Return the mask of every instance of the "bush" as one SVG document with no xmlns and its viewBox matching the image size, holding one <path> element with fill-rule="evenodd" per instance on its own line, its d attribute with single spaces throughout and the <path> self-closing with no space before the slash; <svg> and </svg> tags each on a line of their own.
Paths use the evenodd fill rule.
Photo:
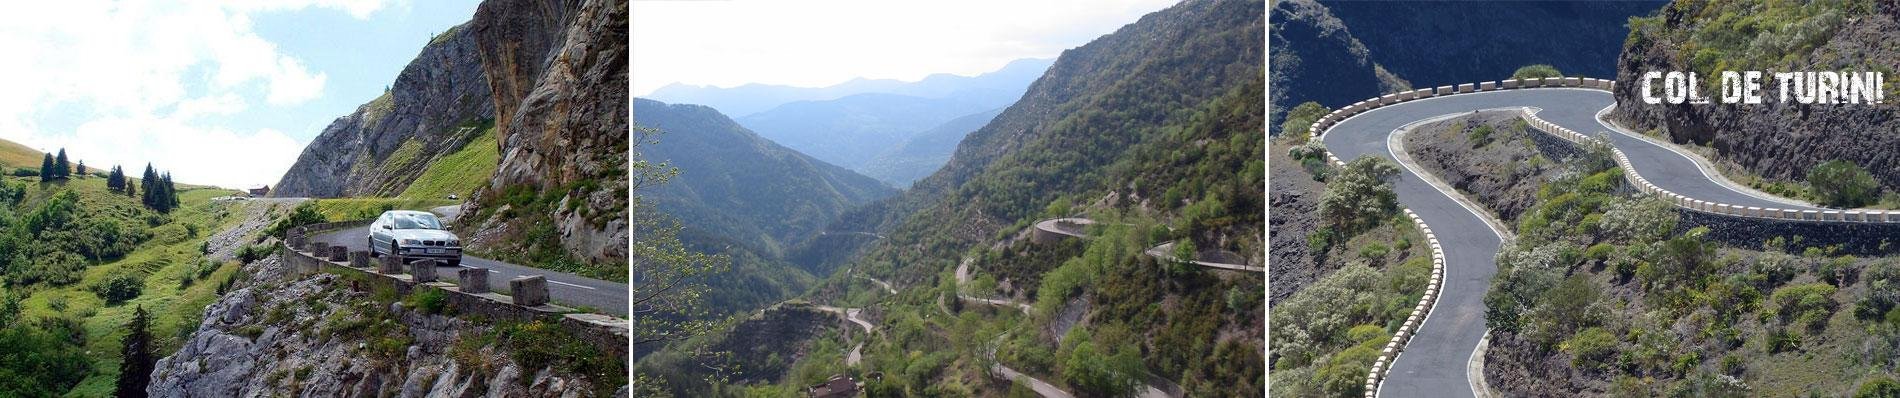
<svg viewBox="0 0 1900 398">
<path fill-rule="evenodd" d="M 1836 292 L 1836 287 L 1823 283 L 1809 283 L 1786 286 L 1775 290 L 1771 296 L 1771 300 L 1776 306 L 1774 312 L 1784 324 L 1791 322 L 1812 329 L 1822 327 L 1836 304 L 1831 296 Z"/>
<path fill-rule="evenodd" d="M 1881 188 L 1876 180 L 1866 171 L 1850 161 L 1842 160 L 1834 160 L 1816 165 L 1808 172 L 1807 179 L 1813 193 L 1823 204 L 1840 207 L 1860 207 L 1875 203 L 1880 197 Z"/>
<path fill-rule="evenodd" d="M 1512 79 L 1546 78 L 1544 77 L 1563 77 L 1560 71 L 1552 66 L 1547 64 L 1534 64 L 1518 68 L 1512 75 Z"/>
<path fill-rule="evenodd" d="M 1343 170 L 1330 180 L 1320 199 L 1321 214 L 1328 226 L 1341 229 L 1346 237 L 1375 226 L 1383 220 L 1389 219 L 1397 209 L 1397 200 L 1391 184 L 1400 172 L 1392 162 L 1380 157 L 1363 157 L 1347 163 Z"/>
<path fill-rule="evenodd" d="M 436 315 L 443 314 L 447 308 L 447 294 L 443 291 L 439 289 L 425 288 L 419 288 L 409 295 L 405 302 L 406 305 L 424 313 Z"/>
<path fill-rule="evenodd" d="M 10 175 L 17 177 L 29 177 L 38 176 L 39 170 L 31 168 L 25 167 L 20 167 L 11 171 Z"/>
<path fill-rule="evenodd" d="M 144 283 L 144 278 L 138 274 L 128 273 L 121 273 L 92 286 L 90 290 L 106 301 L 108 305 L 117 304 L 137 297 L 141 294 Z"/>
<path fill-rule="evenodd" d="M 236 254 L 237 259 L 244 264 L 248 264 L 271 255 L 275 254 L 276 248 L 274 245 L 266 244 L 259 244 L 255 245 L 247 245 L 240 248 Z"/>
<path fill-rule="evenodd" d="M 1601 368 L 1607 366 L 1606 360 L 1612 358 L 1616 351 L 1618 342 L 1615 336 L 1601 328 L 1592 327 L 1585 329 L 1573 336 L 1562 344 L 1561 349 L 1573 356 L 1572 363 L 1575 368 Z"/>
<path fill-rule="evenodd" d="M 284 217 L 278 220 L 265 230 L 265 235 L 276 236 L 282 236 L 284 232 L 292 228 L 300 226 L 327 222 L 329 221 L 318 209 L 315 201 L 306 201 L 296 207 Z"/>
<path fill-rule="evenodd" d="M 1862 384 L 1854 396 L 1856 398 L 1900 398 L 1900 383 L 1891 378 L 1882 376 L 1866 382 Z"/>
</svg>

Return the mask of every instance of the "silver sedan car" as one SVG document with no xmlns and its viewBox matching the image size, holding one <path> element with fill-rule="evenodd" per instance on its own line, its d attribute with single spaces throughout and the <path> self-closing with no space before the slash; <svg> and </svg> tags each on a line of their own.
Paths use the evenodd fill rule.
<svg viewBox="0 0 1900 398">
<path fill-rule="evenodd" d="M 434 214 L 420 211 L 393 210 L 385 212 L 369 226 L 368 242 L 372 256 L 389 255 L 398 255 L 408 259 L 430 258 L 441 260 L 452 266 L 460 265 L 462 253 L 461 242 L 455 234 L 446 230 Z"/>
</svg>

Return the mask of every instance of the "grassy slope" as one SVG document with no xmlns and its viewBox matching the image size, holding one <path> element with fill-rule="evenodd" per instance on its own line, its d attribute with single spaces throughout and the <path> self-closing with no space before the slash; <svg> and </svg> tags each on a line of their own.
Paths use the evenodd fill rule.
<svg viewBox="0 0 1900 398">
<path fill-rule="evenodd" d="M 361 220 L 375 218 L 386 210 L 415 210 L 426 211 L 434 207 L 457 204 L 457 201 L 442 199 L 368 198 L 339 198 L 335 199 L 317 199 L 316 204 L 318 209 L 328 220 L 335 221 Z"/>
<path fill-rule="evenodd" d="M 456 152 L 438 158 L 399 195 L 400 198 L 419 199 L 441 199 L 453 194 L 465 198 L 487 183 L 487 178 L 498 168 L 499 150 L 496 136 L 491 126 Z"/>
<path fill-rule="evenodd" d="M 180 288 L 181 277 L 195 266 L 200 258 L 199 245 L 217 231 L 233 226 L 240 220 L 226 204 L 210 202 L 213 197 L 231 195 L 233 190 L 180 188 L 181 208 L 173 213 L 171 222 L 153 229 L 153 237 L 122 259 L 88 267 L 81 282 L 66 286 L 32 291 L 23 302 L 23 317 L 53 316 L 58 313 L 81 315 L 87 334 L 87 350 L 93 353 L 93 374 L 69 392 L 69 396 L 109 396 L 118 375 L 120 340 L 136 306 L 144 306 L 154 317 L 152 331 L 161 355 L 171 352 L 182 342 L 181 336 L 197 327 L 202 309 L 217 297 L 217 282 L 238 270 L 236 264 L 222 264 L 211 274 L 186 288 Z M 141 214 L 136 200 L 107 190 L 104 179 L 86 178 L 66 182 L 63 187 L 78 192 L 81 208 L 108 209 L 112 216 L 131 218 Z M 114 275 L 133 271 L 147 275 L 142 296 L 110 307 L 87 288 Z M 40 186 L 35 178 L 18 179 L 30 182 L 27 202 L 43 201 L 62 185 Z M 64 302 L 64 311 L 52 310 L 52 302 Z M 196 235 L 191 234 L 186 224 L 198 225 Z"/>
<path fill-rule="evenodd" d="M 12 141 L 0 140 L 0 166 L 4 166 L 9 172 L 12 168 L 23 167 L 30 167 L 37 168 L 43 159 L 44 153 L 40 151 Z"/>
</svg>

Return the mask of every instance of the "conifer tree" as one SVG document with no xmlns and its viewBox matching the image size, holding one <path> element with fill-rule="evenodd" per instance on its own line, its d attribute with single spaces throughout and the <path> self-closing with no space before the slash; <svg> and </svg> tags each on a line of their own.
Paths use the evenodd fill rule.
<svg viewBox="0 0 1900 398">
<path fill-rule="evenodd" d="M 149 315 L 140 305 L 135 311 L 135 316 L 127 327 L 130 331 L 122 340 L 122 357 L 123 361 L 120 365 L 120 373 L 116 383 L 116 397 L 147 397 L 146 390 L 156 362 L 153 356 L 152 337 L 149 330 Z"/>
<path fill-rule="evenodd" d="M 75 173 L 83 177 L 87 174 L 87 168 L 83 160 L 78 161 L 75 169 Z"/>
<path fill-rule="evenodd" d="M 56 157 L 54 168 L 54 177 L 60 179 L 66 179 L 70 177 L 71 167 L 67 156 L 63 148 L 60 148 Z"/>
<path fill-rule="evenodd" d="M 49 181 L 56 176 L 53 171 L 54 165 L 54 159 L 52 154 L 48 153 L 44 156 L 40 172 L 40 181 L 45 182 Z"/>
</svg>

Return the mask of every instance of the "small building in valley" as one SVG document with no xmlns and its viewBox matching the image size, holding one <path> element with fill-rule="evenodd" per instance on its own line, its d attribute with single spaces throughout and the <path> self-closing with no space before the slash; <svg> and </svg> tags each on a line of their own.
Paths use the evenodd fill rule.
<svg viewBox="0 0 1900 398">
<path fill-rule="evenodd" d="M 853 378 L 840 374 L 833 376 L 825 382 L 810 386 L 807 390 L 809 396 L 813 398 L 843 398 L 856 396 L 860 388 L 858 382 Z"/>
<path fill-rule="evenodd" d="M 247 190 L 249 194 L 254 197 L 260 197 L 267 196 L 271 189 L 269 185 L 264 185 L 260 187 L 254 187 Z"/>
</svg>

